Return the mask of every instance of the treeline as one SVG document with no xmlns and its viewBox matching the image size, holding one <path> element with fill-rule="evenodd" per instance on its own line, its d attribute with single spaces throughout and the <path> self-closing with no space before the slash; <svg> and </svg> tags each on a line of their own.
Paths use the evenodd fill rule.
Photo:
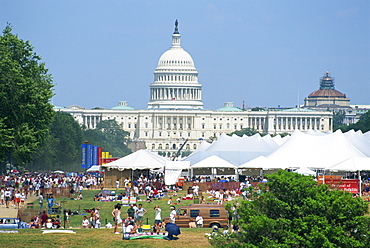
<svg viewBox="0 0 370 248">
<path fill-rule="evenodd" d="M 87 129 L 79 125 L 70 114 L 58 111 L 56 112 L 51 125 L 49 133 L 44 141 L 33 155 L 31 161 L 23 166 L 30 171 L 52 171 L 56 170 L 75 171 L 81 171 L 81 160 L 82 156 L 81 149 L 81 145 L 85 142 L 102 147 L 104 151 L 109 151 L 109 153 L 115 157 L 121 157 L 131 153 L 130 149 L 126 146 L 129 139 L 129 133 L 121 129 L 115 120 L 105 120 L 99 123 L 98 124 L 96 129 Z"/>
<path fill-rule="evenodd" d="M 348 125 L 342 125 L 337 128 L 338 130 L 339 128 L 342 132 L 346 132 L 353 129 L 355 131 L 361 130 L 364 133 L 370 131 L 370 110 L 368 111 L 360 117 L 360 119 L 357 123 Z"/>
</svg>

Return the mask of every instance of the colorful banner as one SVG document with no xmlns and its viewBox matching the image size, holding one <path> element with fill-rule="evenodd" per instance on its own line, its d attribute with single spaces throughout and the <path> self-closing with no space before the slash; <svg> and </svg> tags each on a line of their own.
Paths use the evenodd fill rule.
<svg viewBox="0 0 370 248">
<path fill-rule="evenodd" d="M 359 192 L 359 180 L 357 179 L 341 179 L 325 178 L 325 184 L 326 184 L 334 188 L 338 188 L 344 191 L 347 191 L 354 194 L 358 194 Z"/>
<path fill-rule="evenodd" d="M 102 165 L 102 147 L 98 147 L 98 165 Z"/>
<path fill-rule="evenodd" d="M 98 165 L 98 146 L 93 146 L 92 162 L 92 165 Z"/>
<path fill-rule="evenodd" d="M 92 166 L 93 158 L 93 146 L 90 144 L 86 144 L 87 148 L 86 146 L 87 150 L 86 155 L 86 167 L 87 169 L 91 167 Z"/>
<path fill-rule="evenodd" d="M 120 158 L 102 158 L 102 164 L 104 164 L 112 162 L 119 159 Z"/>
<path fill-rule="evenodd" d="M 81 168 L 85 169 L 87 168 L 86 161 L 86 144 L 82 144 L 81 146 L 82 150 L 82 163 Z"/>
</svg>

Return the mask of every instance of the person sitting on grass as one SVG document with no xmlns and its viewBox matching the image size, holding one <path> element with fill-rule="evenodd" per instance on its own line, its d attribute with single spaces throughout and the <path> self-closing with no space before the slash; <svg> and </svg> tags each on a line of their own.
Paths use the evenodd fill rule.
<svg viewBox="0 0 370 248">
<path fill-rule="evenodd" d="M 81 228 L 90 228 L 90 224 L 87 216 L 84 216 L 83 221 L 82 219 L 82 224 Z"/>
<path fill-rule="evenodd" d="M 126 222 L 123 232 L 127 234 L 135 234 L 137 231 L 137 227 L 134 221 L 129 221 L 131 222 Z"/>
</svg>

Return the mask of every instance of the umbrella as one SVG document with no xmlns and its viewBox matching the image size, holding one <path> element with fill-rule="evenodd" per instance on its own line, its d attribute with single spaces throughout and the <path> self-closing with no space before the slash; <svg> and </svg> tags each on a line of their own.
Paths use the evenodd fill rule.
<svg viewBox="0 0 370 248">
<path fill-rule="evenodd" d="M 60 170 L 57 170 L 52 173 L 62 174 L 66 173 Z"/>
</svg>

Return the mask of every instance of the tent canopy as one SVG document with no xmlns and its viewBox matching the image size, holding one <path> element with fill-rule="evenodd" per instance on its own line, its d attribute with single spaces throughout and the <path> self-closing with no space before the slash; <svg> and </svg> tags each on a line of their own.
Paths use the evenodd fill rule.
<svg viewBox="0 0 370 248">
<path fill-rule="evenodd" d="M 336 131 L 335 133 L 322 136 L 308 135 L 296 130 L 290 138 L 276 151 L 268 156 L 268 158 L 274 168 L 295 168 L 304 167 L 318 169 L 322 169 L 333 165 L 352 157 L 367 157 L 352 145 L 349 140 L 345 137 L 341 131 Z"/>
<path fill-rule="evenodd" d="M 213 155 L 191 166 L 191 168 L 237 168 L 237 166 L 215 155 Z"/>
<path fill-rule="evenodd" d="M 316 174 L 316 172 L 305 167 L 300 167 L 300 168 L 293 171 L 295 173 L 302 174 L 300 175 L 311 176 L 309 175 L 315 176 Z"/>
<path fill-rule="evenodd" d="M 101 166 L 99 165 L 94 165 L 88 169 L 87 168 L 87 172 L 101 172 L 102 170 Z"/>
<path fill-rule="evenodd" d="M 326 170 L 335 171 L 370 171 L 370 157 L 352 157 L 337 164 L 329 167 L 325 168 Z"/>
<path fill-rule="evenodd" d="M 268 168 L 269 166 L 269 159 L 264 156 L 260 156 L 256 158 L 237 167 L 240 169 L 252 168 L 257 169 Z"/>
<path fill-rule="evenodd" d="M 111 162 L 102 166 L 103 168 L 107 168 L 109 170 L 113 169 L 117 169 L 121 171 L 127 169 L 138 170 L 163 168 L 167 160 L 163 157 L 156 154 L 148 150 L 139 150 L 135 152 L 119 159 Z"/>
</svg>

